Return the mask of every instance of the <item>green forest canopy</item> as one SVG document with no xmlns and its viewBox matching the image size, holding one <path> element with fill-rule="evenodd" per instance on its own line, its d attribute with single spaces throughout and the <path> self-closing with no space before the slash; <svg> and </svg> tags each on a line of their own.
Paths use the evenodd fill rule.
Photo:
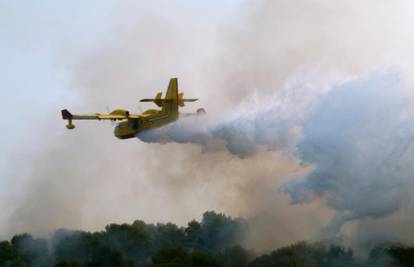
<svg viewBox="0 0 414 267">
<path fill-rule="evenodd" d="M 241 219 L 234 219 L 223 214 L 210 211 L 204 213 L 201 222 L 193 220 L 185 227 L 180 227 L 172 223 L 160 224 L 147 224 L 139 219 L 131 224 L 108 224 L 103 231 L 95 232 L 60 230 L 55 231 L 48 239 L 37 239 L 28 234 L 15 235 L 10 241 L 0 241 L 0 267 L 10 266 L 23 267 L 72 267 L 76 266 L 83 267 L 142 267 L 273 267 L 339 267 L 414 266 L 414 247 L 398 245 L 377 246 L 371 250 L 369 257 L 365 260 L 359 260 L 355 258 L 351 249 L 329 244 L 300 242 L 295 244 L 277 249 L 267 254 L 257 255 L 252 251 L 243 248 L 243 242 L 249 231 L 249 224 L 247 220 Z"/>
</svg>

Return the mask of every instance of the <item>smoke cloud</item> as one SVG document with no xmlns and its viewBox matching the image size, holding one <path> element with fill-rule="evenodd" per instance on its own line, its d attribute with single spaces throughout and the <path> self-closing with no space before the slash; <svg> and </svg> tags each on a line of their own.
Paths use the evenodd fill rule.
<svg viewBox="0 0 414 267">
<path fill-rule="evenodd" d="M 414 151 L 412 145 L 414 130 L 413 126 L 414 112 L 412 107 L 413 95 L 401 73 L 392 72 L 383 74 L 374 74 L 345 83 L 330 91 L 320 99 L 318 104 L 304 125 L 303 136 L 297 147 L 297 154 L 303 164 L 311 164 L 313 168 L 308 175 L 289 182 L 283 189 L 290 194 L 293 203 L 301 203 L 308 202 L 317 197 L 324 199 L 327 205 L 338 212 L 325 229 L 327 235 L 337 234 L 345 223 L 353 220 L 374 219 L 388 216 L 402 210 L 409 210 L 413 208 L 413 202 L 411 188 L 413 184 L 413 171 L 411 161 L 414 156 Z"/>
<path fill-rule="evenodd" d="M 258 100 L 248 103 L 216 120 L 205 118 L 191 117 L 170 125 L 149 131 L 139 135 L 140 139 L 147 142 L 166 142 L 189 143 L 201 145 L 207 150 L 222 149 L 221 143 L 235 156 L 247 157 L 255 153 L 261 148 L 289 153 L 297 158 L 303 166 L 311 166 L 312 170 L 303 177 L 294 179 L 283 185 L 281 189 L 290 195 L 293 204 L 312 202 L 316 198 L 320 198 L 337 213 L 323 231 L 323 238 L 331 238 L 339 234 L 342 226 L 349 221 L 381 218 L 397 213 L 401 208 L 412 209 L 413 202 L 411 190 L 413 169 L 410 163 L 414 156 L 411 142 L 414 137 L 414 111 L 410 104 L 414 100 L 412 92 L 408 89 L 402 73 L 396 70 L 385 70 L 324 88 L 320 86 L 290 82 L 274 97 L 269 100 Z"/>
<path fill-rule="evenodd" d="M 320 73 L 304 70 L 294 75 L 279 89 L 271 97 L 265 97 L 256 92 L 248 96 L 235 108 L 231 111 L 213 115 L 190 116 L 182 118 L 176 122 L 163 127 L 153 129 L 139 133 L 137 137 L 144 142 L 151 142 L 166 143 L 170 142 L 198 144 L 206 150 L 220 150 L 224 147 L 231 153 L 237 156 L 244 157 L 256 153 L 260 148 L 271 151 L 293 151 L 299 137 L 308 114 L 316 103 L 320 95 L 329 90 L 331 85 L 340 81 L 341 74 L 333 73 Z"/>
</svg>

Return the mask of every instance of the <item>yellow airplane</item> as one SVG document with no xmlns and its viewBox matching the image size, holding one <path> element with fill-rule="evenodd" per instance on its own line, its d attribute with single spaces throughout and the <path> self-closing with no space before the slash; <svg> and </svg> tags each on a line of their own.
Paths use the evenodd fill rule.
<svg viewBox="0 0 414 267">
<path fill-rule="evenodd" d="M 74 129 L 75 125 L 71 122 L 74 120 L 113 120 L 111 121 L 122 120 L 116 126 L 114 132 L 115 136 L 121 139 L 126 139 L 135 137 L 139 132 L 156 127 L 162 126 L 175 121 L 184 116 L 205 114 L 205 110 L 201 108 L 194 114 L 184 114 L 179 112 L 179 107 L 183 107 L 185 102 L 193 102 L 199 99 L 184 99 L 184 93 L 178 93 L 178 83 L 177 78 L 172 78 L 169 83 L 165 98 L 162 98 L 162 92 L 157 93 L 154 99 L 141 99 L 140 102 L 154 102 L 157 106 L 161 107 L 161 110 L 151 109 L 147 110 L 141 114 L 130 114 L 129 110 L 117 109 L 107 114 L 78 115 L 72 114 L 67 110 L 65 109 L 61 111 L 63 120 L 68 120 L 67 129 Z"/>
</svg>

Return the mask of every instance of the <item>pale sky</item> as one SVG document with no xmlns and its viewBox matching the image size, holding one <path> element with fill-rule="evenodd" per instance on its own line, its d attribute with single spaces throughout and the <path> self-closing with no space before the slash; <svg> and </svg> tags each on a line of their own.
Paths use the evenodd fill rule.
<svg viewBox="0 0 414 267">
<path fill-rule="evenodd" d="M 73 90 L 73 67 L 82 55 L 98 46 L 101 39 L 110 38 L 110 31 L 125 19 L 117 14 L 129 9 L 139 11 L 141 5 L 146 8 L 152 5 L 159 8 L 159 16 L 177 16 L 186 15 L 187 19 L 194 17 L 210 21 L 212 25 L 220 24 L 240 1 L 197 1 L 185 0 L 175 1 L 175 10 L 162 9 L 164 1 L 119 2 L 114 0 L 70 1 L 55 1 L 51 0 L 33 1 L 5 1 L 0 1 L 0 70 L 2 74 L 0 80 L 0 97 L 3 101 L 0 112 L 7 115 L 3 118 L 3 127 L 0 133 L 0 200 L 6 207 L 6 211 L 11 213 L 15 195 L 25 186 L 26 177 L 35 167 L 33 161 L 38 154 L 52 146 L 50 140 L 67 133 L 60 116 L 60 108 L 76 106 L 86 100 L 78 94 L 79 89 Z M 97 106 L 106 107 L 109 103 L 96 103 Z M 137 93 L 136 98 L 153 96 L 143 96 Z M 170 77 L 162 77 L 162 83 Z M 112 137 L 112 129 L 107 134 Z M 154 91 L 154 87 L 146 90 Z"/>
<path fill-rule="evenodd" d="M 5 177 L 9 167 L 9 162 L 22 161 L 30 165 L 30 159 L 24 158 L 26 152 L 36 148 L 36 143 L 43 142 L 43 133 L 55 130 L 44 127 L 50 119 L 60 120 L 60 108 L 64 105 L 70 106 L 83 100 L 71 90 L 71 70 L 68 66 L 75 60 L 78 54 L 93 48 L 99 38 L 104 38 L 116 22 L 112 16 L 115 11 L 120 5 L 120 1 L 51 1 L 43 0 L 41 1 L 0 1 L 0 23 L 1 27 L 0 44 L 0 70 L 2 74 L 0 81 L 0 96 L 3 101 L 0 110 L 3 114 L 9 114 L 2 120 L 5 126 L 0 133 L 0 178 L 0 190 L 6 190 Z M 181 0 L 176 2 L 178 7 L 196 17 L 198 13 L 206 18 L 217 20 L 225 19 L 224 15 L 241 0 L 221 1 L 191 1 Z M 168 10 L 160 10 L 160 14 L 168 13 Z M 147 5 L 152 1 L 142 1 Z"/>
</svg>

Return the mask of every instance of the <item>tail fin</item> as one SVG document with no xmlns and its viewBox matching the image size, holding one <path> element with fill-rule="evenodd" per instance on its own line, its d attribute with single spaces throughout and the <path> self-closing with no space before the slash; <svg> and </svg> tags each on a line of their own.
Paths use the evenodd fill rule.
<svg viewBox="0 0 414 267">
<path fill-rule="evenodd" d="M 177 114 L 178 114 L 178 79 L 176 78 L 171 78 L 169 83 L 165 97 L 166 101 L 163 103 L 162 111 L 164 111 L 168 113 Z"/>
<path fill-rule="evenodd" d="M 66 109 L 62 110 L 61 111 L 62 117 L 65 121 L 65 119 L 68 120 L 72 119 L 73 117 L 73 115 Z"/>
<path fill-rule="evenodd" d="M 157 106 L 162 107 L 162 111 L 173 115 L 176 114 L 178 115 L 178 111 L 179 107 L 183 107 L 185 102 L 193 102 L 199 99 L 184 99 L 184 93 L 178 93 L 178 78 L 171 78 L 164 98 L 162 98 L 162 93 L 160 92 L 154 97 L 156 98 L 151 98 L 141 99 L 140 102 L 154 102 Z"/>
</svg>

